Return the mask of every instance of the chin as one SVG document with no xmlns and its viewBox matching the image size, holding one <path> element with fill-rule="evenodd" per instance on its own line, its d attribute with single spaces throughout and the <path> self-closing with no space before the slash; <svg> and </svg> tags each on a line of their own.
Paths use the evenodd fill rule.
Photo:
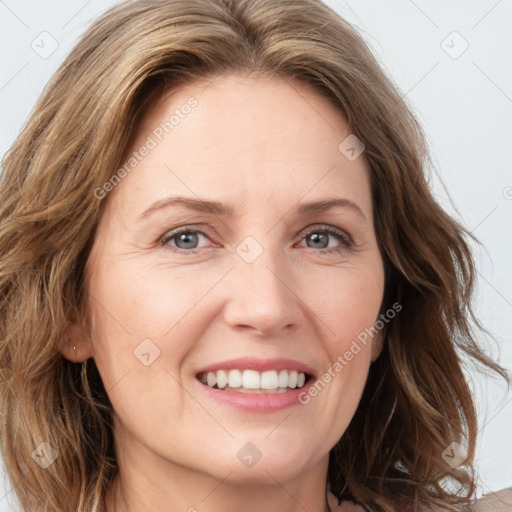
<svg viewBox="0 0 512 512">
<path fill-rule="evenodd" d="M 308 469 L 310 465 L 319 461 L 312 461 L 314 455 L 311 451 L 312 441 L 303 439 L 293 443 L 293 439 L 285 435 L 275 436 L 275 432 L 269 435 L 270 430 L 266 429 L 259 437 L 253 433 L 244 440 L 231 440 L 229 447 L 219 453 L 212 453 L 210 459 L 215 462 L 215 477 L 223 478 L 229 473 L 229 480 L 241 483 L 248 483 L 275 484 L 276 479 L 281 482 L 291 479 Z"/>
</svg>

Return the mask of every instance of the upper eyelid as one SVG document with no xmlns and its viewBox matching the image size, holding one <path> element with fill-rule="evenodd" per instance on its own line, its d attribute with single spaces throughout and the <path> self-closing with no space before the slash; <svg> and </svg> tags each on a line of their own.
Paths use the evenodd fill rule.
<svg viewBox="0 0 512 512">
<path fill-rule="evenodd" d="M 315 230 L 322 231 L 324 230 L 329 231 L 333 234 L 332 231 L 338 231 L 343 234 L 351 238 L 350 234 L 344 229 L 329 224 L 315 223 L 300 230 L 297 234 L 297 236 L 305 233 L 314 232 Z"/>
<path fill-rule="evenodd" d="M 203 234 L 204 236 L 208 236 L 208 233 L 213 229 L 211 228 L 209 229 L 194 227 L 194 225 L 184 225 L 168 231 L 163 234 L 159 239 L 160 241 L 173 238 L 178 235 L 184 232 L 190 232 Z"/>
</svg>

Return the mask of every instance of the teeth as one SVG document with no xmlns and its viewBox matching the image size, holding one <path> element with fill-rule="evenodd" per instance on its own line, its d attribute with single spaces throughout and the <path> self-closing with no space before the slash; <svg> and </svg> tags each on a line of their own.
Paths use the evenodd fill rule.
<svg viewBox="0 0 512 512">
<path fill-rule="evenodd" d="M 282 370 L 279 372 L 278 379 L 278 386 L 282 388 L 284 388 L 288 387 L 288 371 L 286 370 Z"/>
<path fill-rule="evenodd" d="M 272 370 L 261 372 L 249 369 L 245 370 L 231 369 L 233 370 L 220 370 L 199 375 L 201 382 L 213 388 L 235 390 L 242 392 L 249 392 L 257 393 L 265 390 L 268 392 L 284 392 L 289 388 L 300 388 L 304 386 L 306 379 L 306 375 L 293 370 Z"/>
<path fill-rule="evenodd" d="M 240 370 L 230 370 L 229 373 L 228 384 L 230 388 L 238 388 L 242 386 L 242 374 Z"/>
<path fill-rule="evenodd" d="M 214 387 L 217 382 L 217 380 L 216 373 L 212 372 L 208 372 L 207 377 L 207 385 L 210 387 Z"/>
<path fill-rule="evenodd" d="M 227 386 L 228 380 L 228 373 L 222 370 L 218 370 L 220 371 L 216 372 L 216 376 L 217 386 L 221 389 L 222 389 Z"/>
<path fill-rule="evenodd" d="M 260 372 L 253 370 L 245 370 L 242 375 L 242 387 L 246 389 L 261 389 L 261 383 Z"/>
<path fill-rule="evenodd" d="M 276 389 L 279 387 L 278 376 L 276 371 L 266 371 L 261 373 L 261 389 Z M 285 385 L 281 387 L 286 387 Z"/>
</svg>

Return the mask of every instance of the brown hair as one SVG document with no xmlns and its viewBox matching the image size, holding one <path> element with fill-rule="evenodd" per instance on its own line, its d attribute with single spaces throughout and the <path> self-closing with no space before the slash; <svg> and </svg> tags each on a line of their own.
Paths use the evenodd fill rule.
<svg viewBox="0 0 512 512">
<path fill-rule="evenodd" d="M 78 319 L 87 323 L 87 304 L 82 277 L 102 206 L 93 193 L 113 176 L 144 111 L 166 91 L 192 81 L 230 72 L 252 73 L 298 80 L 313 86 L 344 115 L 353 134 L 363 141 L 371 173 L 375 228 L 387 272 L 383 312 L 398 301 L 404 309 L 386 328 L 383 353 L 372 366 L 360 405 L 346 432 L 331 451 L 328 474 L 331 490 L 337 497 L 358 502 L 373 511 L 390 511 L 425 504 L 448 510 L 456 503 L 467 503 L 475 488 L 473 461 L 477 428 L 474 404 L 461 364 L 464 355 L 508 379 L 506 372 L 484 354 L 475 341 L 474 327 L 479 327 L 470 307 L 475 272 L 467 238 L 471 235 L 440 208 L 429 191 L 426 174 L 429 164 L 423 134 L 413 115 L 355 30 L 319 0 L 137 0 L 123 2 L 96 21 L 69 55 L 46 88 L 29 121 L 3 161 L 0 189 L 0 431 L 6 468 L 24 510 L 101 512 L 106 491 L 117 470 L 112 432 L 111 406 L 92 358 L 82 364 L 68 362 L 57 349 L 70 324 Z M 463 465 L 452 470 L 441 455 L 453 441 L 467 447 L 468 457 Z M 59 453 L 55 462 L 43 471 L 30 454 L 42 442 L 47 442 Z M 456 484 L 457 493 L 446 486 Z"/>
</svg>

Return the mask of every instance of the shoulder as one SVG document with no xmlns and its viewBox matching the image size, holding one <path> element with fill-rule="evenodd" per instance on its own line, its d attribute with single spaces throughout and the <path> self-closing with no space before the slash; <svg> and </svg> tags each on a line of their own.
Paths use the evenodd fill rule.
<svg viewBox="0 0 512 512">
<path fill-rule="evenodd" d="M 512 512 L 512 487 L 494 493 L 488 494 L 473 503 L 469 510 L 472 512 Z M 327 496 L 331 512 L 366 512 L 363 508 L 350 502 L 345 502 L 338 504 L 337 500 L 333 494 L 329 492 Z M 433 510 L 429 509 L 423 512 L 434 512 Z"/>
<path fill-rule="evenodd" d="M 476 501 L 472 509 L 472 512 L 512 512 L 512 487 L 497 492 L 486 495 L 482 498 Z"/>
<path fill-rule="evenodd" d="M 460 509 L 461 512 L 512 512 L 512 487 L 500 491 L 488 494 L 477 500 L 473 500 L 469 506 L 469 508 L 461 506 Z M 435 509 L 428 508 L 423 511 L 426 512 L 436 512 Z"/>
</svg>

